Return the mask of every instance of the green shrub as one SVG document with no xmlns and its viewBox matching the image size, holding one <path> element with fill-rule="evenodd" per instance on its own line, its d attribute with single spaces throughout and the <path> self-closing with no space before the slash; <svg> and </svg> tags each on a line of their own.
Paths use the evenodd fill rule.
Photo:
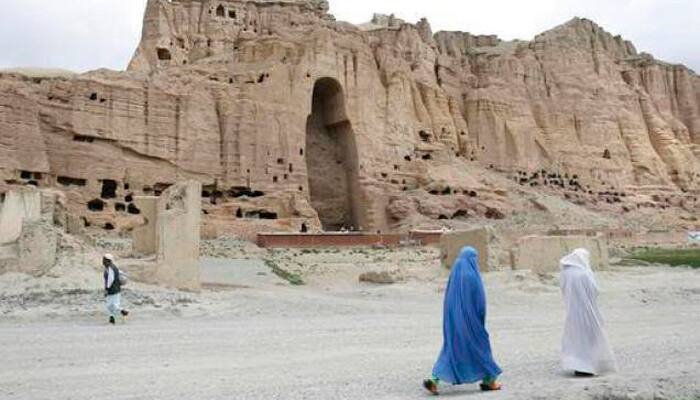
<svg viewBox="0 0 700 400">
<path fill-rule="evenodd" d="M 672 266 L 689 266 L 695 268 L 700 268 L 700 249 L 672 249 L 651 248 L 647 249 L 640 249 L 631 254 L 629 258 L 652 263 L 664 264 Z"/>
<path fill-rule="evenodd" d="M 270 260 L 265 260 L 265 264 L 271 269 L 274 274 L 292 284 L 297 286 L 304 285 L 305 283 L 300 275 L 290 272 L 280 267 L 274 262 Z"/>
</svg>

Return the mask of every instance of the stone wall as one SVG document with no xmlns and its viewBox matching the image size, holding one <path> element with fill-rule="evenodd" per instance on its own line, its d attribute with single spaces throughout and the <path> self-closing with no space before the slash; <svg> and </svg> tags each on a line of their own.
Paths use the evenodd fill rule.
<svg viewBox="0 0 700 400">
<path fill-rule="evenodd" d="M 25 273 L 40 276 L 53 267 L 56 261 L 57 241 L 57 234 L 53 224 L 56 198 L 54 194 L 41 192 L 35 189 L 26 189 L 19 191 L 11 191 L 3 194 L 0 199 L 0 274 L 11 272 Z"/>
<path fill-rule="evenodd" d="M 667 231 L 665 232 L 646 232 L 642 233 L 636 232 L 624 232 L 627 234 L 617 235 L 609 235 L 609 241 L 611 246 L 622 247 L 664 246 L 669 246 L 673 247 L 685 244 L 688 242 L 688 231 Z"/>
<path fill-rule="evenodd" d="M 142 207 L 142 211 L 146 224 L 133 230 L 134 251 L 146 256 L 153 256 L 152 262 L 142 262 L 128 270 L 141 280 L 160 285 L 189 290 L 198 290 L 201 286 L 199 271 L 199 251 L 201 216 L 201 183 L 194 181 L 175 184 L 164 192 L 160 197 L 135 198 L 135 203 Z"/>
<path fill-rule="evenodd" d="M 520 239 L 513 251 L 513 269 L 529 269 L 535 272 L 558 272 L 560 259 L 577 248 L 586 248 L 591 254 L 591 263 L 594 271 L 609 268 L 608 240 L 601 236 L 594 237 L 588 236 L 528 236 Z"/>
<path fill-rule="evenodd" d="M 158 231 L 159 214 L 160 210 L 159 205 L 159 198 L 152 196 L 139 196 L 134 199 L 134 203 L 139 209 L 144 219 L 144 225 L 138 227 L 133 230 L 132 235 L 133 248 L 136 253 L 147 255 L 152 254 L 157 254 L 159 246 Z"/>
<path fill-rule="evenodd" d="M 257 245 L 263 248 L 298 248 L 331 247 L 368 247 L 375 246 L 390 247 L 413 246 L 438 246 L 443 232 L 416 231 L 405 234 L 388 234 L 352 233 L 300 233 L 296 234 L 290 233 L 262 233 L 257 235 Z"/>
<path fill-rule="evenodd" d="M 479 264 L 482 272 L 487 272 L 496 268 L 491 259 L 491 250 L 490 246 L 491 238 L 491 232 L 486 228 L 477 230 L 450 232 L 443 234 L 440 243 L 443 266 L 450 268 L 455 261 L 462 249 L 467 246 L 475 247 L 479 254 Z"/>
<path fill-rule="evenodd" d="M 163 194 L 159 208 L 159 223 L 157 228 L 158 244 L 158 256 L 160 264 L 156 278 L 160 282 L 183 289 L 200 289 L 199 256 L 200 230 L 201 220 L 201 185 L 197 182 L 192 181 L 185 184 L 181 184 L 169 189 Z"/>
</svg>

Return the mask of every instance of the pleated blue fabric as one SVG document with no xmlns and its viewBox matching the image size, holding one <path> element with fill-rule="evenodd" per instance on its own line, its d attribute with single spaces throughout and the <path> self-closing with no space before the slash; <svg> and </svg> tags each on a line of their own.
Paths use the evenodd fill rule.
<svg viewBox="0 0 700 400">
<path fill-rule="evenodd" d="M 493 359 L 489 336 L 485 325 L 487 308 L 485 292 L 478 265 L 478 252 L 473 247 L 465 247 L 461 252 L 452 269 L 445 294 L 444 303 L 443 332 L 444 343 L 439 357 L 433 369 L 433 375 L 442 381 L 456 385 L 476 382 L 486 378 L 493 379 L 499 376 L 503 372 Z"/>
</svg>

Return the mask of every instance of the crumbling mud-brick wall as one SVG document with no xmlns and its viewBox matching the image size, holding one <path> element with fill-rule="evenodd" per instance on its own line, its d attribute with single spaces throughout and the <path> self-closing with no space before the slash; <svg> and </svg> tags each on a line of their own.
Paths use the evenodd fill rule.
<svg viewBox="0 0 700 400">
<path fill-rule="evenodd" d="M 558 272 L 560 259 L 577 248 L 583 248 L 591 252 L 591 265 L 594 270 L 605 269 L 609 267 L 608 240 L 602 236 L 593 237 L 589 236 L 526 236 L 519 240 L 513 252 L 513 269 L 529 269 L 535 272 Z"/>
<path fill-rule="evenodd" d="M 16 191 L 11 191 L 0 195 L 0 274 L 11 272 L 17 272 L 35 275 L 42 275 L 54 266 L 56 260 L 57 242 L 57 234 L 53 224 L 54 215 L 55 195 L 48 193 L 43 194 L 37 189 L 24 189 Z"/>
<path fill-rule="evenodd" d="M 134 198 L 134 203 L 141 211 L 145 224 L 132 230 L 133 250 L 138 253 L 147 255 L 158 253 L 158 241 L 157 226 L 159 211 L 159 197 L 153 196 L 142 196 Z"/>
<path fill-rule="evenodd" d="M 482 272 L 487 272 L 495 268 L 491 259 L 490 243 L 491 239 L 491 232 L 486 228 L 471 230 L 445 233 L 441 238 L 440 243 L 443 267 L 451 268 L 463 248 L 467 246 L 475 247 L 479 254 L 479 264 Z"/>
<path fill-rule="evenodd" d="M 175 184 L 164 192 L 160 197 L 137 197 L 134 202 L 141 207 L 146 224 L 133 230 L 134 250 L 147 256 L 151 255 L 155 256 L 153 262 L 142 266 L 134 273 L 139 279 L 159 285 L 189 290 L 197 290 L 201 287 L 199 268 L 199 251 L 201 216 L 201 184 L 195 181 Z"/>
</svg>

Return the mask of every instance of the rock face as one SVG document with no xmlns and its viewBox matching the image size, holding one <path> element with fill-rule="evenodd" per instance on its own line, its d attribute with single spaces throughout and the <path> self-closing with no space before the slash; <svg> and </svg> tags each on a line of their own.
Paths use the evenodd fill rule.
<svg viewBox="0 0 700 400">
<path fill-rule="evenodd" d="M 122 230 L 132 228 L 140 211 L 132 202 L 134 195 L 158 194 L 180 179 L 195 179 L 203 183 L 205 237 L 232 231 L 247 236 L 263 230 L 336 229 L 349 225 L 367 230 L 398 229 L 421 221 L 472 217 L 503 218 L 519 207 L 511 196 L 518 183 L 534 190 L 555 188 L 581 204 L 628 202 L 640 193 L 671 193 L 686 209 L 695 210 L 700 177 L 700 78 L 684 66 L 666 64 L 636 50 L 632 44 L 610 34 L 588 20 L 575 19 L 529 41 L 505 42 L 494 36 L 477 36 L 460 32 L 432 32 L 427 20 L 410 25 L 391 16 L 375 16 L 372 22 L 358 27 L 334 20 L 325 1 L 307 0 L 246 1 L 148 0 L 142 40 L 126 72 L 97 71 L 75 76 L 30 76 L 14 72 L 0 74 L 0 176 L 6 186 L 30 183 L 61 188 L 85 227 Z"/>
</svg>

